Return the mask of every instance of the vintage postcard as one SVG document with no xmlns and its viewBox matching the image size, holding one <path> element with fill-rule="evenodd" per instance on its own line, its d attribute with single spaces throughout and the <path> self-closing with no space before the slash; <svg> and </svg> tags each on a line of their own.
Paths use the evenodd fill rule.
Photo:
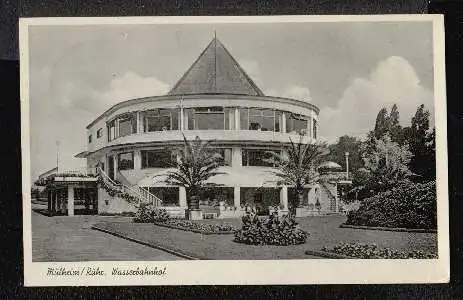
<svg viewBox="0 0 463 300">
<path fill-rule="evenodd" d="M 437 15 L 369 15 L 357 16 L 184 17 L 62 18 L 20 19 L 20 41 L 23 183 L 24 275 L 26 286 L 111 285 L 299 284 L 318 283 L 433 283 L 449 281 L 449 255 L 446 110 L 443 16 Z"/>
</svg>

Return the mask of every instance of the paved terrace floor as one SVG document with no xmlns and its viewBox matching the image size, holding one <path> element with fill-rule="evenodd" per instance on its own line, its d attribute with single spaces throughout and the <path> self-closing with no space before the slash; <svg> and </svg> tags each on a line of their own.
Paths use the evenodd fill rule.
<svg viewBox="0 0 463 300">
<path fill-rule="evenodd" d="M 132 220 L 129 218 L 88 215 L 84 216 L 62 216 L 48 217 L 32 211 L 32 258 L 34 262 L 40 262 L 57 261 L 61 262 L 72 261 L 129 261 L 133 260 L 138 261 L 154 261 L 181 260 L 181 258 L 160 250 L 155 249 L 91 229 L 92 225 L 97 222 L 126 222 Z"/>
</svg>

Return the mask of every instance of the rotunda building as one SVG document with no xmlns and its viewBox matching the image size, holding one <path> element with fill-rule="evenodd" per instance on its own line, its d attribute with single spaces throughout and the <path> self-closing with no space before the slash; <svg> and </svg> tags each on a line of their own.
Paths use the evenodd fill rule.
<svg viewBox="0 0 463 300">
<path fill-rule="evenodd" d="M 309 102 L 287 98 L 266 96 L 246 73 L 221 42 L 215 37 L 174 86 L 167 95 L 134 99 L 118 103 L 99 116 L 87 126 L 88 149 L 77 157 L 86 158 L 89 172 L 98 166 L 109 180 L 125 186 L 130 190 L 142 191 L 156 200 L 158 205 L 166 208 L 173 215 L 183 215 L 187 206 L 185 188 L 165 185 L 162 175 L 175 165 L 176 159 L 173 149 L 183 145 L 183 136 L 190 140 L 198 137 L 202 140 L 212 140 L 212 144 L 224 160 L 220 170 L 224 174 L 213 176 L 210 181 L 221 185 L 203 193 L 201 205 L 204 214 L 213 217 L 239 217 L 247 204 L 253 205 L 265 214 L 277 205 L 281 211 L 286 211 L 293 196 L 291 187 L 280 187 L 276 185 L 277 178 L 272 172 L 272 165 L 266 160 L 269 150 L 280 151 L 292 140 L 299 141 L 301 134 L 303 144 L 317 141 L 319 108 Z M 98 194 L 98 212 L 119 212 L 132 209 L 131 204 L 123 199 L 116 199 L 100 188 Z M 307 187 L 307 207 L 316 203 L 315 189 Z M 326 210 L 334 209 L 332 203 L 326 203 Z"/>
</svg>

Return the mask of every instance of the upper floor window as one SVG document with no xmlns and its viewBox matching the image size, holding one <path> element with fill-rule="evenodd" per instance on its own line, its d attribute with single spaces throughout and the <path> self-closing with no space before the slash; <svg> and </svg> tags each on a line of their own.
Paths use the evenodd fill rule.
<svg viewBox="0 0 463 300">
<path fill-rule="evenodd" d="M 220 165 L 227 166 L 231 166 L 232 158 L 232 149 L 230 148 L 219 148 L 214 151 L 217 153 L 221 156 L 221 161 Z"/>
<path fill-rule="evenodd" d="M 132 134 L 137 132 L 137 120 L 136 113 L 129 113 L 124 115 L 123 115 L 118 118 L 119 124 L 119 129 L 118 136 L 120 137 Z"/>
<path fill-rule="evenodd" d="M 98 138 L 102 137 L 103 131 L 102 127 L 101 129 L 100 127 L 97 131 L 97 138 Z"/>
<path fill-rule="evenodd" d="M 296 114 L 290 113 L 286 113 L 287 118 L 286 123 L 286 128 L 288 133 L 293 134 L 298 134 L 307 135 L 308 123 L 308 118 L 304 116 Z"/>
<path fill-rule="evenodd" d="M 108 141 L 111 141 L 115 139 L 116 137 L 116 120 L 111 120 L 113 121 L 108 122 L 107 126 L 108 130 Z"/>
<path fill-rule="evenodd" d="M 179 109 L 156 109 L 152 110 L 143 112 L 144 124 L 144 132 L 149 132 L 171 130 L 179 130 Z"/>
<path fill-rule="evenodd" d="M 243 149 L 242 152 L 242 165 L 245 166 L 274 166 L 274 163 L 271 162 L 272 155 L 269 152 L 269 150 L 259 149 Z M 272 152 L 280 153 L 280 151 L 274 151 Z"/>
<path fill-rule="evenodd" d="M 185 124 L 187 124 L 189 130 L 227 130 L 233 128 L 233 121 L 232 112 L 234 111 L 229 108 L 217 107 L 202 107 L 200 108 L 193 108 L 185 109 L 184 113 L 185 119 Z"/>
<path fill-rule="evenodd" d="M 91 133 L 88 137 L 88 143 L 91 143 L 92 141 L 92 137 Z"/>
<path fill-rule="evenodd" d="M 171 151 L 163 150 L 146 150 L 141 152 L 142 168 L 168 168 L 176 166 L 176 157 L 175 152 Z"/>
<path fill-rule="evenodd" d="M 280 132 L 280 126 L 282 114 L 281 112 L 276 110 L 270 109 L 246 108 L 240 108 L 240 128 L 243 130 L 273 131 Z"/>
<path fill-rule="evenodd" d="M 125 152 L 127 153 L 122 153 L 118 155 L 118 170 L 124 170 L 133 169 L 134 167 L 134 156 L 133 152 Z"/>
</svg>

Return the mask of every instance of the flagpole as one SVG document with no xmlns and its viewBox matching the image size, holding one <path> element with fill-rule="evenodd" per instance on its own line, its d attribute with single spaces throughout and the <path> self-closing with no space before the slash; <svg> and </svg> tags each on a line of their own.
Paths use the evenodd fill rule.
<svg viewBox="0 0 463 300">
<path fill-rule="evenodd" d="M 56 163 L 57 173 L 59 173 L 59 149 L 60 141 L 58 140 L 56 140 L 57 151 L 56 154 Z"/>
</svg>

